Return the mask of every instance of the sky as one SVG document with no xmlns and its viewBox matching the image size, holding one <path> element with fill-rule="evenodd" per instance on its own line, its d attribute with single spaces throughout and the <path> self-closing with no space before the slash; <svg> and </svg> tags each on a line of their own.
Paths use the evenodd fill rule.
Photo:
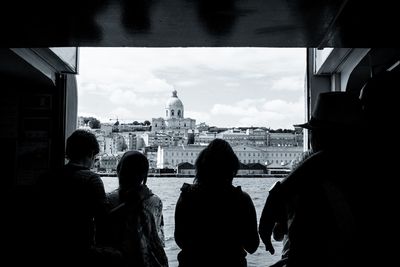
<svg viewBox="0 0 400 267">
<path fill-rule="evenodd" d="M 305 121 L 304 96 L 306 53 L 305 48 L 80 48 L 79 72 L 77 76 L 78 88 L 78 116 L 92 116 L 103 122 L 115 122 L 117 118 L 122 123 L 150 121 L 154 118 L 164 117 L 165 105 L 175 89 L 184 106 L 184 116 L 195 119 L 197 124 L 204 122 L 210 126 L 225 127 L 268 127 L 272 129 L 293 129 L 293 124 L 301 123 Z"/>
</svg>

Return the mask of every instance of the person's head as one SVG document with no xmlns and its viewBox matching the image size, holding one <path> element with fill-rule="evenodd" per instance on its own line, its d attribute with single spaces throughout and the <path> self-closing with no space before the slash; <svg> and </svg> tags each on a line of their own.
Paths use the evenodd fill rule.
<svg viewBox="0 0 400 267">
<path fill-rule="evenodd" d="M 360 92 L 360 99 L 362 106 L 362 108 L 369 126 L 380 128 L 381 126 L 386 127 L 394 122 L 397 118 L 397 103 L 400 87 L 400 76 L 399 72 L 390 72 L 386 71 L 369 79 Z"/>
<path fill-rule="evenodd" d="M 148 161 L 145 155 L 144 155 L 138 151 L 128 151 L 124 153 L 117 166 L 117 174 L 118 176 L 120 189 L 124 190 L 128 190 L 132 188 L 137 188 L 142 184 L 146 184 L 149 167 Z"/>
<path fill-rule="evenodd" d="M 91 161 L 93 162 L 95 157 L 100 151 L 98 142 L 95 135 L 89 131 L 77 129 L 67 138 L 66 147 L 66 156 L 68 160 L 74 162 Z"/>
<path fill-rule="evenodd" d="M 349 144 L 356 144 L 356 139 L 361 129 L 363 120 L 361 109 L 361 104 L 356 95 L 348 92 L 326 92 L 319 94 L 317 101 L 310 120 L 306 123 L 294 126 L 302 127 L 309 130 L 310 130 L 312 150 L 317 151 L 327 149 L 340 149 L 341 147 L 345 147 Z"/>
<path fill-rule="evenodd" d="M 231 184 L 234 177 L 236 175 L 240 165 L 239 161 L 237 157 L 229 143 L 224 140 L 220 139 L 214 139 L 206 148 L 201 151 L 198 157 L 195 162 L 196 174 L 195 182 L 200 184 L 221 185 Z"/>
</svg>

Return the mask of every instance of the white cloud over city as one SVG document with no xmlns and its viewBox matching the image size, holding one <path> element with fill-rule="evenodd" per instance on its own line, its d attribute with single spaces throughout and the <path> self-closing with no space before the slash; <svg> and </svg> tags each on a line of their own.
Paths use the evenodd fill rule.
<svg viewBox="0 0 400 267">
<path fill-rule="evenodd" d="M 178 91 L 178 96 L 184 104 L 185 116 L 195 119 L 197 123 L 204 122 L 212 126 L 228 127 L 245 126 L 258 126 L 274 128 L 292 128 L 293 124 L 304 121 L 304 97 L 305 49 L 275 48 L 81 48 L 78 81 L 78 115 L 96 117 L 103 121 L 118 119 L 126 122 L 150 120 L 159 117 L 163 117 L 165 113 L 165 104 L 174 89 Z"/>
</svg>

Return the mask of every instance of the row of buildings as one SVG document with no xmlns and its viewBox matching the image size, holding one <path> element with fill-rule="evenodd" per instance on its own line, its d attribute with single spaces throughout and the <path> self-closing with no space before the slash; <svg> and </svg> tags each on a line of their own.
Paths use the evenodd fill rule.
<svg viewBox="0 0 400 267">
<path fill-rule="evenodd" d="M 121 156 L 127 150 L 140 150 L 147 156 L 152 170 L 171 169 L 181 173 L 194 172 L 194 163 L 201 150 L 217 137 L 229 142 L 239 159 L 242 165 L 240 173 L 245 174 L 253 174 L 261 172 L 270 173 L 290 170 L 296 160 L 303 152 L 303 134 L 301 129 L 283 132 L 275 132 L 265 128 L 258 128 L 254 127 L 225 129 L 213 127 L 209 127 L 203 123 L 196 125 L 196 119 L 184 118 L 184 105 L 177 95 L 177 91 L 173 91 L 171 98 L 166 103 L 164 118 L 153 118 L 150 126 L 114 123 L 102 123 L 100 129 L 91 129 L 80 121 L 79 127 L 93 131 L 96 135 L 100 145 L 101 151 L 100 160 L 97 167 L 100 171 L 113 172 Z"/>
</svg>

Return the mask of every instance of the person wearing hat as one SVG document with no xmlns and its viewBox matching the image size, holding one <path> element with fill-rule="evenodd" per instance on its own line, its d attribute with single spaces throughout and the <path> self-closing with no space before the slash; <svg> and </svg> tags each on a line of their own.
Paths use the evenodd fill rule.
<svg viewBox="0 0 400 267">
<path fill-rule="evenodd" d="M 359 137 L 362 124 L 361 106 L 358 97 L 348 92 L 326 92 L 319 95 L 311 117 L 307 123 L 295 125 L 309 130 L 311 137 L 312 154 L 298 165 L 289 175 L 279 182 L 270 190 L 260 219 L 259 228 L 260 237 L 268 251 L 273 254 L 274 250 L 271 240 L 271 235 L 276 236 L 286 234 L 284 258 L 273 266 L 355 266 L 354 250 L 353 246 L 355 241 L 357 219 L 353 212 L 353 207 L 357 207 L 357 203 L 351 195 L 358 185 L 360 176 L 357 172 L 360 165 L 359 158 L 361 141 Z"/>
</svg>

